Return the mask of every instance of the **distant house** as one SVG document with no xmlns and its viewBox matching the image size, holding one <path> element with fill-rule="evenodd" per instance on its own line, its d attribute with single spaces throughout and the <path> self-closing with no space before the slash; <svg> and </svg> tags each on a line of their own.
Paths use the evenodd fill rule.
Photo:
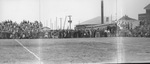
<svg viewBox="0 0 150 64">
<path fill-rule="evenodd" d="M 75 29 L 93 29 L 104 28 L 108 26 L 108 25 L 111 26 L 111 25 L 114 26 L 115 24 L 116 23 L 112 23 L 112 19 L 109 17 L 104 17 L 104 24 L 101 24 L 101 17 L 99 16 L 94 18 L 93 18 L 83 22 L 77 25 L 76 25 Z"/>
<path fill-rule="evenodd" d="M 120 27 L 119 33 L 118 31 L 118 36 L 124 36 L 122 37 L 127 36 L 131 36 L 132 34 L 130 30 L 134 29 L 136 26 L 139 26 L 140 21 L 137 20 L 129 17 L 126 15 L 122 17 L 117 21 L 117 25 Z"/>
<path fill-rule="evenodd" d="M 137 26 L 139 26 L 140 21 L 137 20 L 129 17 L 126 15 L 124 16 L 117 21 L 118 26 L 122 29 L 124 28 L 129 29 L 133 29 Z"/>
<path fill-rule="evenodd" d="M 149 4 L 145 7 L 144 8 L 146 11 L 146 13 L 138 14 L 138 19 L 141 23 L 150 24 L 150 4 Z"/>
</svg>

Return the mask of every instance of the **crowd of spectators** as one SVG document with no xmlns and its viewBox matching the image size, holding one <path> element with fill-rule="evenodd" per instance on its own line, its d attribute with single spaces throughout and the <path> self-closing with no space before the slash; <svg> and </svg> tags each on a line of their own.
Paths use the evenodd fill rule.
<svg viewBox="0 0 150 64">
<path fill-rule="evenodd" d="M 88 38 L 103 37 L 115 37 L 116 35 L 116 30 L 113 26 L 111 29 L 82 29 L 68 30 L 70 29 L 66 30 L 53 30 L 45 32 L 43 32 L 43 37 L 41 38 Z"/>
<path fill-rule="evenodd" d="M 141 26 L 137 26 L 135 29 L 131 30 L 133 37 L 150 37 L 150 25 L 139 25 Z"/>
<path fill-rule="evenodd" d="M 19 24 L 10 20 L 7 20 L 0 23 L 0 38 L 6 38 L 4 39 L 11 38 L 31 38 L 35 37 L 31 35 L 35 35 L 39 32 L 39 28 L 42 27 L 42 23 L 37 21 L 33 22 L 31 22 L 24 20 Z"/>
<path fill-rule="evenodd" d="M 3 39 L 31 39 L 35 38 L 33 39 L 42 38 L 88 38 L 101 37 L 116 36 L 115 33 L 116 35 L 116 30 L 113 26 L 112 28 L 108 27 L 106 28 L 108 29 L 89 29 L 91 30 L 87 29 L 89 30 L 85 29 L 87 30 L 83 29 L 78 29 L 72 30 L 68 29 L 64 30 L 54 30 L 42 31 L 43 26 L 41 22 L 36 21 L 32 22 L 24 20 L 22 22 L 18 23 L 14 22 L 10 20 L 6 20 L 8 21 L 4 21 L 0 23 L 0 38 Z"/>
<path fill-rule="evenodd" d="M 106 27 L 108 28 L 102 29 L 77 29 L 71 30 L 67 29 L 63 30 L 65 29 L 54 30 L 42 31 L 43 26 L 41 22 L 36 21 L 32 22 L 24 20 L 19 23 L 14 22 L 10 20 L 8 20 L 0 22 L 0 39 L 14 39 L 18 38 L 21 39 L 26 38 L 24 39 L 43 38 L 91 38 L 100 37 L 104 37 L 119 36 L 116 34 L 118 34 L 120 30 L 115 26 L 112 27 L 108 26 Z M 122 37 L 150 37 L 150 26 L 146 24 L 138 26 L 134 29 L 129 30 L 130 34 L 129 34 L 125 32 L 125 36 Z"/>
</svg>

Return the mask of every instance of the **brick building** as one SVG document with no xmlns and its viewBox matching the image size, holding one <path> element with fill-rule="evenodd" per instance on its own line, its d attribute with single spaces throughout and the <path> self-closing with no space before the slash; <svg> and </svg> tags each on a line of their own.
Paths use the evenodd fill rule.
<svg viewBox="0 0 150 64">
<path fill-rule="evenodd" d="M 140 14 L 138 15 L 138 19 L 141 23 L 140 22 L 141 25 L 150 24 L 150 4 L 145 7 L 144 8 L 146 11 L 146 13 Z"/>
</svg>

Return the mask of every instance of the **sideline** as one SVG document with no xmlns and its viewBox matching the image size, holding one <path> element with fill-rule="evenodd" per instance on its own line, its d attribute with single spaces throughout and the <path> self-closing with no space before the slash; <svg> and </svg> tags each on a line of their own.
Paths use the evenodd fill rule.
<svg viewBox="0 0 150 64">
<path fill-rule="evenodd" d="M 39 57 L 34 53 L 31 51 L 26 47 L 22 44 L 21 45 L 21 41 L 20 43 L 17 39 L 14 40 L 18 43 L 25 49 L 30 53 L 36 57 L 39 61 L 41 60 L 40 57 Z"/>
</svg>

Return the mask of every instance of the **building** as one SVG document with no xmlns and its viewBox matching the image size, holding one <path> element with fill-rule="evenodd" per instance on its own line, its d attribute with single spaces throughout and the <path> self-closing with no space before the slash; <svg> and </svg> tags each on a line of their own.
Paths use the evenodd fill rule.
<svg viewBox="0 0 150 64">
<path fill-rule="evenodd" d="M 145 7 L 144 8 L 146 11 L 146 13 L 140 14 L 138 14 L 138 19 L 141 23 L 142 25 L 146 24 L 150 24 L 150 4 Z"/>
<path fill-rule="evenodd" d="M 85 21 L 77 25 L 76 25 L 75 29 L 96 29 L 100 28 L 98 29 L 104 28 L 108 26 L 113 26 L 117 23 L 114 22 L 113 23 L 111 17 L 104 17 L 104 22 L 103 23 L 105 24 L 101 24 L 102 22 L 101 21 L 101 17 L 99 16 L 97 17 L 96 17 L 92 19 Z"/>
<path fill-rule="evenodd" d="M 139 26 L 140 21 L 129 17 L 126 15 L 122 17 L 117 21 L 117 23 L 121 30 L 122 29 L 130 29 L 128 30 L 133 29 L 137 26 Z"/>
<path fill-rule="evenodd" d="M 117 25 L 119 26 L 120 30 L 118 32 L 118 36 L 126 37 L 127 36 L 131 36 L 132 35 L 131 30 L 135 28 L 137 26 L 139 26 L 140 21 L 137 20 L 129 17 L 126 15 L 122 17 L 117 21 Z"/>
</svg>

